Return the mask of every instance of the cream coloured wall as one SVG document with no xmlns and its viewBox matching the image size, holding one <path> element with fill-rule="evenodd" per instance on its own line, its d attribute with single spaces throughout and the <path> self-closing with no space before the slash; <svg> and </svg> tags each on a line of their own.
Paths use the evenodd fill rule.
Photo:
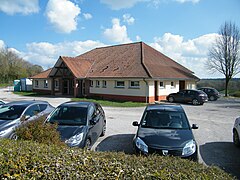
<svg viewBox="0 0 240 180">
<path fill-rule="evenodd" d="M 51 79 L 38 79 L 34 79 L 33 82 L 33 89 L 40 90 L 49 90 L 50 92 L 52 84 L 51 82 Z M 48 87 L 46 87 L 48 88 L 44 87 L 44 80 L 48 80 Z M 38 81 L 38 85 L 36 88 L 36 80 Z"/>
<path fill-rule="evenodd" d="M 116 80 L 112 79 L 104 80 L 108 83 L 107 84 L 106 88 L 103 87 L 103 79 L 92 79 L 93 83 L 93 87 L 90 87 L 90 93 L 95 94 L 101 94 L 118 95 L 135 96 L 146 96 L 146 84 L 143 80 L 137 79 L 132 80 L 135 81 L 139 81 L 139 88 L 131 88 L 130 85 L 130 79 L 118 79 L 118 81 L 123 81 L 125 82 L 125 86 L 124 88 L 120 88 L 116 87 Z M 100 81 L 100 86 L 98 87 L 96 87 L 96 80 Z"/>
<path fill-rule="evenodd" d="M 130 79 L 118 79 L 118 81 L 124 81 L 125 83 L 125 87 L 123 88 L 118 88 L 115 86 L 116 82 L 114 79 L 106 80 L 107 84 L 106 88 L 103 88 L 103 79 L 96 79 L 92 79 L 93 83 L 93 87 L 90 87 L 90 93 L 95 94 L 105 94 L 116 95 L 137 96 L 146 96 L 152 97 L 155 95 L 154 84 L 155 80 L 147 80 L 148 87 L 147 89 L 145 81 L 140 79 L 136 79 L 133 81 L 139 81 L 140 83 L 140 87 L 136 89 L 137 88 L 130 88 Z M 171 93 L 175 93 L 179 91 L 179 80 L 157 80 L 158 82 L 158 96 L 165 96 L 170 94 Z M 194 81 L 186 81 L 185 87 L 188 89 L 195 89 L 196 87 L 196 82 Z M 96 82 L 97 80 L 100 82 L 100 86 L 96 88 Z M 163 87 L 160 87 L 160 82 L 164 82 Z M 171 82 L 173 82 L 174 86 L 171 86 Z"/>
<path fill-rule="evenodd" d="M 160 81 L 163 82 L 163 87 L 160 87 L 160 82 L 159 80 L 158 88 L 159 86 L 159 90 L 158 93 L 159 91 L 159 96 L 163 95 L 167 95 L 171 93 L 175 93 L 179 91 L 179 81 L 173 81 L 175 80 L 170 81 L 162 80 L 164 81 Z M 174 86 L 171 86 L 171 82 L 175 83 L 174 84 Z"/>
</svg>

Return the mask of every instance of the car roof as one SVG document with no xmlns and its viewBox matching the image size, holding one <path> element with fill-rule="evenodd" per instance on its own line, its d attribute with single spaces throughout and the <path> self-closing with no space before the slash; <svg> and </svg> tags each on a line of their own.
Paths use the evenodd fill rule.
<svg viewBox="0 0 240 180">
<path fill-rule="evenodd" d="M 45 101 L 35 100 L 28 100 L 24 101 L 13 101 L 6 104 L 7 105 L 19 105 L 28 106 L 35 103 L 47 103 L 47 104 L 49 103 Z"/>
<path fill-rule="evenodd" d="M 198 89 L 214 89 L 216 88 L 208 87 L 202 87 L 200 88 Z"/>
<path fill-rule="evenodd" d="M 146 107 L 146 111 L 153 110 L 169 111 L 178 112 L 184 112 L 184 110 L 180 104 L 150 104 Z"/>
<path fill-rule="evenodd" d="M 66 102 L 60 105 L 59 104 L 59 108 L 61 106 L 65 106 L 80 107 L 86 107 L 86 109 L 89 105 L 93 104 L 91 105 L 95 105 L 97 103 L 86 101 L 68 101 L 70 102 Z"/>
</svg>

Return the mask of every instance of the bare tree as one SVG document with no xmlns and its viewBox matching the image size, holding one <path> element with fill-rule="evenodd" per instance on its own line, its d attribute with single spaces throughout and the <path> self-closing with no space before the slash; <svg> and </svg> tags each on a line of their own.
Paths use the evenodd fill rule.
<svg viewBox="0 0 240 180">
<path fill-rule="evenodd" d="M 220 28 L 219 32 L 219 36 L 216 38 L 216 42 L 213 45 L 209 51 L 208 57 L 207 68 L 213 71 L 217 71 L 224 75 L 225 77 L 225 96 L 229 95 L 228 94 L 228 85 L 230 80 L 236 75 L 240 72 L 240 57 L 239 52 L 240 44 L 240 35 L 239 28 L 234 24 L 236 23 L 229 22 L 225 22 Z"/>
</svg>

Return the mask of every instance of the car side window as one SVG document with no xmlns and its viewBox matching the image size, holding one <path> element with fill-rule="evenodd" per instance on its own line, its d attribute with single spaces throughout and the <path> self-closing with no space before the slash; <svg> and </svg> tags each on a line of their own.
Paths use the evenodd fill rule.
<svg viewBox="0 0 240 180">
<path fill-rule="evenodd" d="M 40 112 L 44 111 L 47 107 L 47 104 L 39 104 L 40 110 Z"/>
<path fill-rule="evenodd" d="M 95 107 L 91 105 L 89 108 L 88 117 L 88 119 L 93 119 L 96 113 L 95 111 Z"/>
<path fill-rule="evenodd" d="M 26 116 L 30 116 L 31 117 L 39 113 L 40 111 L 40 110 L 38 105 L 33 105 L 29 107 L 24 114 Z"/>
</svg>

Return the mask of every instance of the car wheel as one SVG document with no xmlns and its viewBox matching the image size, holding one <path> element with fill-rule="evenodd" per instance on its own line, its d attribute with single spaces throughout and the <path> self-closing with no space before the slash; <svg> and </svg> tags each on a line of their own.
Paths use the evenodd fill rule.
<svg viewBox="0 0 240 180">
<path fill-rule="evenodd" d="M 196 99 L 193 99 L 192 102 L 193 105 L 198 105 L 199 103 L 200 102 Z"/>
<path fill-rule="evenodd" d="M 233 141 L 235 145 L 239 147 L 240 145 L 240 141 L 239 136 L 236 130 L 234 130 L 233 133 Z"/>
<path fill-rule="evenodd" d="M 102 130 L 102 132 L 100 136 L 101 136 L 101 137 L 105 135 L 106 131 L 106 123 L 104 123 Z"/>
<path fill-rule="evenodd" d="M 87 150 L 91 150 L 91 140 L 88 138 L 85 143 L 85 147 Z"/>
<path fill-rule="evenodd" d="M 174 99 L 171 95 L 168 99 L 168 101 L 172 103 L 173 101 L 174 103 Z"/>
<path fill-rule="evenodd" d="M 12 133 L 14 134 L 11 134 L 10 139 L 13 140 L 17 140 L 18 138 L 17 134 L 16 133 Z"/>
<path fill-rule="evenodd" d="M 210 96 L 209 100 L 212 101 L 216 100 L 215 99 L 215 97 L 214 96 Z"/>
</svg>

